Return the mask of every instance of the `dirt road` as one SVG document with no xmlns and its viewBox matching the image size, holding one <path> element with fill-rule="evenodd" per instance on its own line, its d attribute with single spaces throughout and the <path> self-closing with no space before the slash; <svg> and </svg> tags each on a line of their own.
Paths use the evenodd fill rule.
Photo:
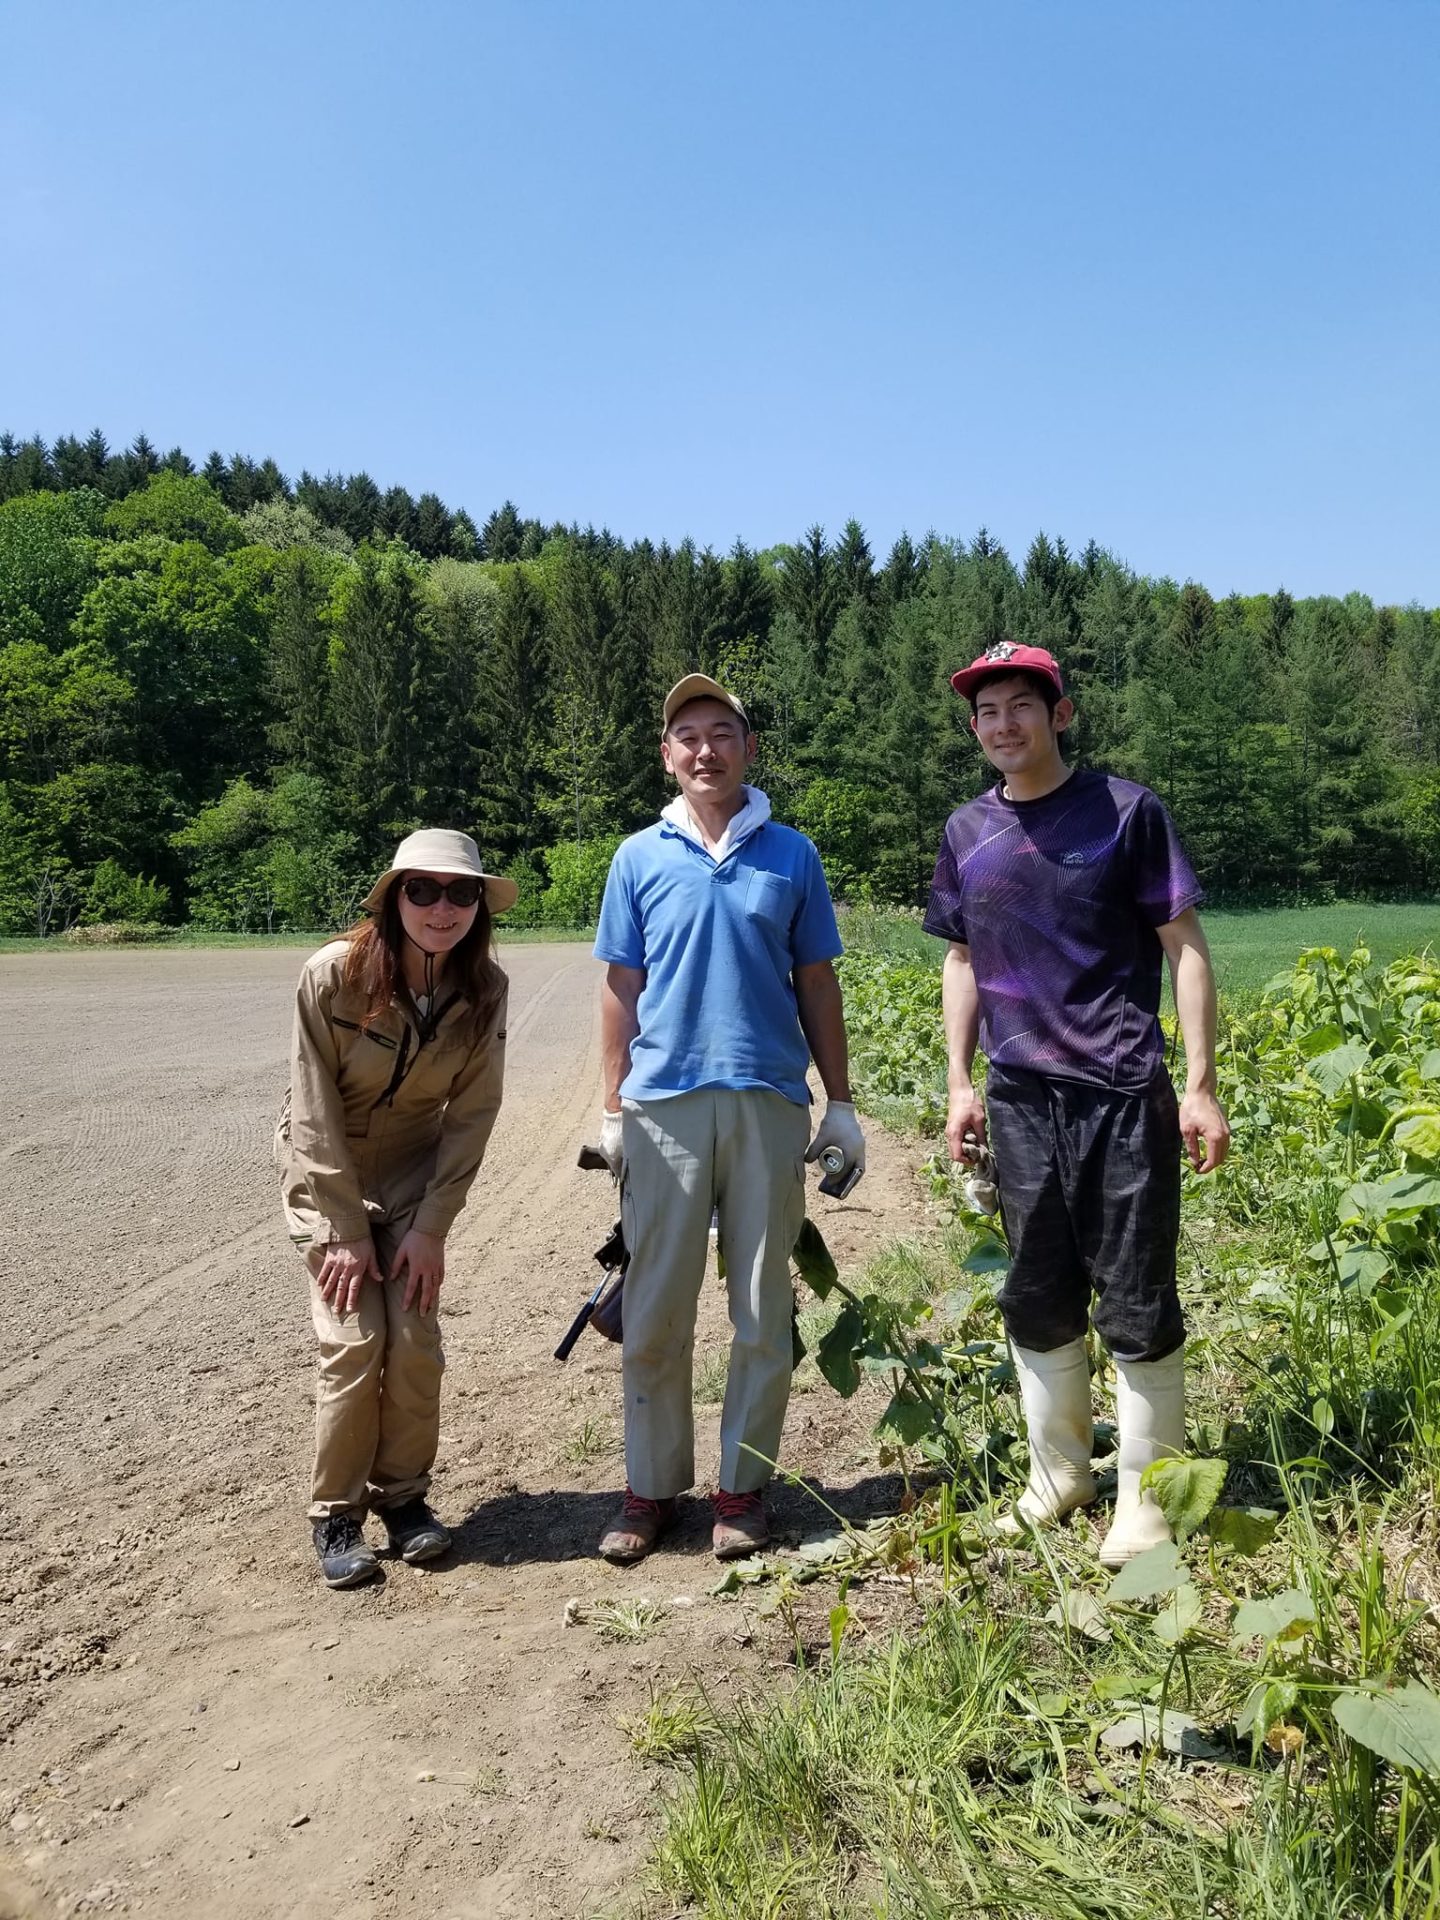
<svg viewBox="0 0 1440 1920">
<path fill-rule="evenodd" d="M 303 1270 L 282 1236 L 269 1161 L 269 1130 L 282 1088 L 297 950 L 68 953 L 0 957 L 0 1051 L 9 1120 L 0 1139 L 0 1275 L 7 1320 L 0 1370 L 0 1915 L 114 1911 L 176 1917 L 436 1915 L 451 1920 L 548 1920 L 624 1910 L 640 1887 L 660 1790 L 616 1723 L 644 1706 L 652 1680 L 752 1671 L 764 1657 L 734 1603 L 714 1602 L 705 1509 L 697 1502 L 667 1550 L 628 1573 L 596 1561 L 592 1544 L 622 1482 L 617 1351 L 587 1336 L 565 1370 L 550 1359 L 614 1212 L 608 1181 L 573 1166 L 599 1098 L 597 969 L 581 946 L 507 948 L 512 983 L 506 1104 L 475 1190 L 451 1241 L 445 1305 L 448 1372 L 436 1507 L 461 1527 L 457 1552 L 428 1574 L 388 1561 L 383 1583 L 338 1596 L 319 1583 L 304 1519 L 313 1387 Z M 917 1222 L 910 1152 L 872 1134 L 869 1175 L 849 1203 L 811 1202 L 843 1267 Z M 827 1393 L 795 1397 L 786 1460 L 865 1508 L 863 1425 Z M 663 1624 L 641 1644 L 613 1644 L 563 1614 L 636 1593 L 664 1603 Z M 703 1304 L 701 1355 L 723 1351 L 723 1298 L 712 1283 Z M 797 1536 L 819 1518 L 801 1491 L 775 1500 L 780 1526 Z M 697 1406 L 702 1474 L 714 1464 L 718 1407 Z"/>
</svg>

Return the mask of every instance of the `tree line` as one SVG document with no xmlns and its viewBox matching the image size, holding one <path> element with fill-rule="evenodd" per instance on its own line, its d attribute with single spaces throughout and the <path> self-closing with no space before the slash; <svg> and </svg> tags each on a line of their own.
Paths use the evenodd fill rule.
<svg viewBox="0 0 1440 1920">
<path fill-rule="evenodd" d="M 286 478 L 273 461 L 160 454 L 143 438 L 116 454 L 98 433 L 46 444 L 0 436 L 0 931 L 49 933 L 79 922 L 178 922 L 253 930 L 342 925 L 392 842 L 417 824 L 459 824 L 521 885 L 518 922 L 590 920 L 617 837 L 653 819 L 666 794 L 656 745 L 660 695 L 687 670 L 712 672 L 743 697 L 760 731 L 756 784 L 819 845 L 837 896 L 909 906 L 922 902 L 945 814 L 989 779 L 946 676 L 1003 635 L 1051 648 L 1079 705 L 1071 756 L 1147 782 L 1170 805 L 1211 896 L 1238 903 L 1440 892 L 1440 616 L 1422 607 L 1276 593 L 1215 599 L 1202 585 L 1141 577 L 1093 541 L 1078 553 L 1039 533 L 1019 562 L 982 529 L 970 540 L 902 535 L 880 561 L 857 522 L 755 552 L 738 541 L 728 554 L 526 519 L 507 501 L 478 526 L 465 512 L 360 475 Z"/>
</svg>

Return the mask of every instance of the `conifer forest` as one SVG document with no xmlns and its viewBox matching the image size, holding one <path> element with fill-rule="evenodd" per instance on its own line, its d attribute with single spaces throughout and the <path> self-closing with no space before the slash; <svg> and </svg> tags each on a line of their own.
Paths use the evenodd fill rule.
<svg viewBox="0 0 1440 1920">
<path fill-rule="evenodd" d="M 1095 538 L 1078 551 L 1044 531 L 1013 555 L 987 533 L 902 535 L 882 557 L 857 522 L 726 553 L 525 518 L 508 500 L 484 520 L 362 474 L 286 477 L 272 460 L 160 454 L 143 436 L 118 453 L 98 434 L 46 443 L 0 435 L 0 933 L 52 935 L 76 924 L 168 924 L 262 932 L 342 926 L 398 836 L 422 823 L 473 830 L 488 861 L 520 881 L 519 925 L 591 920 L 616 838 L 650 822 L 667 795 L 656 742 L 661 694 L 687 670 L 711 672 L 744 699 L 760 736 L 754 780 L 819 847 L 838 898 L 913 907 L 923 901 L 944 817 L 988 778 L 947 675 L 1003 635 L 1054 650 L 1078 705 L 1071 757 L 1148 783 L 1169 804 L 1212 900 L 1244 905 L 1440 892 L 1440 612 L 1385 603 L 1382 582 L 1359 582 L 1345 598 L 1231 594 L 1139 575 Z"/>
</svg>

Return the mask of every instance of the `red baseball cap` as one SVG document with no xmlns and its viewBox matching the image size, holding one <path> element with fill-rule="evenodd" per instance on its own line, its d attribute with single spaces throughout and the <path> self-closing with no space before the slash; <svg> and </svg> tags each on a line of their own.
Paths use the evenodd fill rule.
<svg viewBox="0 0 1440 1920">
<path fill-rule="evenodd" d="M 1060 667 L 1052 654 L 1043 648 L 1002 640 L 992 645 L 968 667 L 957 671 L 951 677 L 951 686 L 963 697 L 970 698 L 984 681 L 1019 672 L 1039 673 L 1049 679 L 1062 696 L 1064 691 Z"/>
</svg>

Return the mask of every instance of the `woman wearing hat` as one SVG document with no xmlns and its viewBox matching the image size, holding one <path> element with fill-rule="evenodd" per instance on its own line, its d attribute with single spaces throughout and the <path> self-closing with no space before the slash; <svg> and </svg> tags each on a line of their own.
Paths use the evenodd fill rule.
<svg viewBox="0 0 1440 1920">
<path fill-rule="evenodd" d="M 478 1171 L 502 1097 L 507 981 L 492 952 L 491 917 L 515 903 L 515 884 L 484 872 L 474 840 L 456 831 L 425 830 L 408 836 L 363 903 L 367 919 L 310 958 L 300 976 L 293 1034 L 291 1083 L 277 1128 L 276 1149 L 289 1234 L 310 1267 L 312 1316 L 320 1347 L 311 1518 L 323 1578 L 333 1587 L 359 1585 L 380 1570 L 361 1528 L 368 1507 L 380 1512 L 391 1548 L 411 1564 L 443 1554 L 452 1538 L 426 1504 L 437 1444 L 443 1355 L 438 1320 L 445 1240 Z"/>
</svg>

